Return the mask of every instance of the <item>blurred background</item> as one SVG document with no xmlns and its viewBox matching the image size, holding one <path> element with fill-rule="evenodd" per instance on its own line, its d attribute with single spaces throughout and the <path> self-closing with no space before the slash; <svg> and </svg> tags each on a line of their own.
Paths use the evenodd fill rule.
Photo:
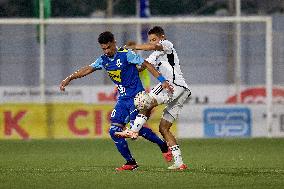
<svg viewBox="0 0 284 189">
<path fill-rule="evenodd" d="M 127 17 L 136 15 L 136 1 L 118 0 L 64 0 L 57 1 L 55 0 L 45 0 L 50 10 L 50 17 L 91 17 L 123 16 Z M 157 0 L 153 1 L 149 0 L 149 5 L 150 11 L 152 16 L 171 16 L 184 15 L 188 16 L 209 15 L 220 15 L 224 16 L 235 15 L 236 11 L 235 6 L 235 0 L 174 0 L 170 1 L 164 0 Z M 283 14 L 284 2 L 280 0 L 272 0 L 268 1 L 262 0 L 241 0 L 241 11 L 243 15 L 276 15 Z M 1 0 L 1 17 L 35 17 L 36 8 L 35 5 L 37 4 L 35 0 Z"/>
<path fill-rule="evenodd" d="M 15 138 L 19 139 L 36 138 L 88 138 L 107 137 L 108 119 L 116 98 L 113 85 L 104 71 L 98 71 L 93 75 L 73 81 L 66 93 L 61 93 L 58 88 L 61 80 L 81 67 L 93 63 L 102 52 L 97 42 L 98 35 L 105 30 L 111 30 L 115 35 L 118 45 L 122 46 L 131 40 L 140 43 L 147 42 L 147 31 L 156 24 L 163 27 L 169 40 L 172 41 L 178 53 L 183 73 L 192 90 L 192 98 L 187 103 L 174 128 L 177 136 L 181 138 L 226 137 L 265 137 L 270 136 L 279 137 L 284 136 L 284 1 L 278 0 L 139 0 L 128 1 L 122 0 L 0 0 L 0 118 L 1 138 Z M 162 108 L 158 108 L 149 124 L 156 132 Z M 152 88 L 158 81 L 147 74 L 142 77 L 146 88 Z M 134 19 L 161 19 L 152 23 L 140 24 Z M 188 21 L 182 23 L 171 20 L 167 23 L 162 19 L 183 19 Z M 145 59 L 150 53 L 140 52 Z M 242 22 L 237 22 L 235 18 L 242 18 Z M 217 21 L 226 18 L 231 21 Z M 125 23 L 125 19 L 129 19 L 129 23 Z M 208 17 L 206 22 L 201 20 Z"/>
</svg>

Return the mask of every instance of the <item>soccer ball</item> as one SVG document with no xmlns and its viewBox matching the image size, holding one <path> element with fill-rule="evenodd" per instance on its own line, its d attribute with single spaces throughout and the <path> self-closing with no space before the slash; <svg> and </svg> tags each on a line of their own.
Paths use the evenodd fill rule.
<svg viewBox="0 0 284 189">
<path fill-rule="evenodd" d="M 153 98 L 146 92 L 144 91 L 140 91 L 142 92 L 137 93 L 134 99 L 134 104 L 138 110 L 142 110 L 150 108 Z"/>
</svg>

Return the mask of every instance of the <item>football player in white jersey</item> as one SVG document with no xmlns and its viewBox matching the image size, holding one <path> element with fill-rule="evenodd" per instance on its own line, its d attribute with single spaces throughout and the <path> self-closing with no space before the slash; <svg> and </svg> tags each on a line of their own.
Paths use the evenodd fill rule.
<svg viewBox="0 0 284 189">
<path fill-rule="evenodd" d="M 182 170 L 187 168 L 186 164 L 183 163 L 180 147 L 177 143 L 175 136 L 171 133 L 170 129 L 173 123 L 177 118 L 182 108 L 184 103 L 189 97 L 191 93 L 183 77 L 180 66 L 178 57 L 172 43 L 166 39 L 163 28 L 156 26 L 149 30 L 148 35 L 149 43 L 129 46 L 124 47 L 135 50 L 147 50 L 145 51 L 155 50 L 146 60 L 157 68 L 165 78 L 170 82 L 174 89 L 174 93 L 170 93 L 163 89 L 160 83 L 152 89 L 150 93 L 140 93 L 137 95 L 135 100 L 139 113 L 134 122 L 129 129 L 117 134 L 123 137 L 135 139 L 138 137 L 138 132 L 149 118 L 152 109 L 160 104 L 166 104 L 159 126 L 159 130 L 161 134 L 167 142 L 174 158 L 174 164 L 167 169 L 173 169 Z"/>
</svg>

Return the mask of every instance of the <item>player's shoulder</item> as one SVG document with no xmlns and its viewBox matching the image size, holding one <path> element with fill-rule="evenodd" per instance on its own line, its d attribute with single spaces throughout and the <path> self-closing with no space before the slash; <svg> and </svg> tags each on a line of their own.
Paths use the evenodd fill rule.
<svg viewBox="0 0 284 189">
<path fill-rule="evenodd" d="M 106 60 L 108 59 L 107 56 L 105 54 L 103 54 L 97 58 L 97 61 L 102 62 L 108 61 Z"/>
<path fill-rule="evenodd" d="M 170 41 L 166 39 L 162 40 L 161 39 L 159 43 L 163 45 L 169 46 L 173 46 L 173 43 Z"/>
</svg>

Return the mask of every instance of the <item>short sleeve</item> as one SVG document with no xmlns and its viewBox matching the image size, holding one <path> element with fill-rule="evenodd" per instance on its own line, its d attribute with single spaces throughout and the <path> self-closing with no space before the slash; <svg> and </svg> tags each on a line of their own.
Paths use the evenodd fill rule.
<svg viewBox="0 0 284 189">
<path fill-rule="evenodd" d="M 99 58 L 95 61 L 95 62 L 90 65 L 92 67 L 96 69 L 101 69 L 104 67 L 102 65 L 103 61 L 101 57 Z"/>
<path fill-rule="evenodd" d="M 127 61 L 133 64 L 142 65 L 144 61 L 144 60 L 141 56 L 130 50 L 129 49 L 126 55 L 127 55 Z"/>
<path fill-rule="evenodd" d="M 161 40 L 160 42 L 161 46 L 162 44 L 163 50 L 166 54 L 171 54 L 172 52 L 173 45 L 170 41 L 166 40 Z"/>
</svg>

